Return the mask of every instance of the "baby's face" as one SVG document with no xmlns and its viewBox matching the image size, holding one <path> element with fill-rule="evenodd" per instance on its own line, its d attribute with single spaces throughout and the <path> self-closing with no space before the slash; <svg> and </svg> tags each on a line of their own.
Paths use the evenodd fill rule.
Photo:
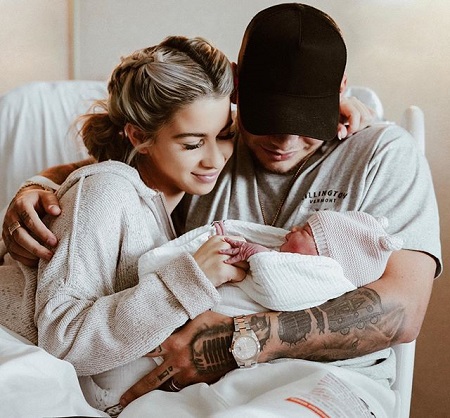
<svg viewBox="0 0 450 418">
<path fill-rule="evenodd" d="M 314 238 L 309 224 L 305 224 L 304 226 L 299 226 L 293 227 L 289 233 L 285 237 L 286 241 L 280 248 L 280 252 L 288 252 L 301 254 L 308 255 L 318 255 L 318 254 Z"/>
</svg>

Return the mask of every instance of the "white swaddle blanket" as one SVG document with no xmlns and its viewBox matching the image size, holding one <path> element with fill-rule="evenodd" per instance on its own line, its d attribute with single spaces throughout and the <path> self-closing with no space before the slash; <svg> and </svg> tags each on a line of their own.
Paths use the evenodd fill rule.
<svg viewBox="0 0 450 418">
<path fill-rule="evenodd" d="M 344 275 L 342 268 L 336 261 L 328 257 L 277 252 L 285 241 L 284 237 L 289 231 L 284 229 L 237 220 L 225 220 L 222 224 L 227 235 L 244 237 L 247 241 L 261 244 L 275 251 L 255 254 L 249 260 L 250 267 L 249 273 L 241 283 L 226 283 L 217 289 L 221 297 L 221 303 L 215 306 L 213 310 L 230 316 L 260 312 L 268 309 L 280 311 L 290 311 L 310 308 L 356 288 Z M 142 255 L 139 261 L 139 276 L 141 280 L 165 265 L 185 251 L 192 255 L 211 236 L 216 234 L 216 224 L 212 223 L 195 229 L 169 242 Z"/>
</svg>

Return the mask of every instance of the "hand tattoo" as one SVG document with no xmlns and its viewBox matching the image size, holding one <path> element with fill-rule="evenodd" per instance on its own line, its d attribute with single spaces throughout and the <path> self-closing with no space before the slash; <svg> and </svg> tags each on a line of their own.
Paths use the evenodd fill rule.
<svg viewBox="0 0 450 418">
<path fill-rule="evenodd" d="M 173 370 L 173 366 L 170 366 L 160 374 L 159 373 L 158 378 L 161 381 L 167 380 L 164 378 L 166 378 L 170 375 Z"/>
<path fill-rule="evenodd" d="M 152 350 L 148 353 L 157 354 L 162 353 L 162 349 L 161 345 L 159 345 L 154 349 Z"/>
<path fill-rule="evenodd" d="M 231 368 L 235 367 L 235 362 L 233 357 L 229 350 L 231 346 L 232 336 L 233 330 L 232 326 L 226 325 L 200 330 L 192 340 L 192 355 L 194 364 L 199 374 L 206 374 L 230 370 Z"/>
</svg>

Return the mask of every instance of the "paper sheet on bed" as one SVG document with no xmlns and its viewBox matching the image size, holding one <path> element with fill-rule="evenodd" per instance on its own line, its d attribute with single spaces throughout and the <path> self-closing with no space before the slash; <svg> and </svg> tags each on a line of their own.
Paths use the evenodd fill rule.
<svg viewBox="0 0 450 418">
<path fill-rule="evenodd" d="M 0 415 L 4 417 L 13 417 L 28 418 L 66 416 L 108 417 L 108 415 L 93 408 L 85 401 L 73 366 L 67 362 L 57 359 L 43 350 L 31 344 L 26 340 L 4 327 L 0 325 Z"/>
</svg>

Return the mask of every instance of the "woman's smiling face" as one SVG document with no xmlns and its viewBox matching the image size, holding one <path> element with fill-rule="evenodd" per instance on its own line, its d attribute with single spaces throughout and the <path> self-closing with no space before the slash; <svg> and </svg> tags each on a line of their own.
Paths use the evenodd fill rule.
<svg viewBox="0 0 450 418">
<path fill-rule="evenodd" d="M 138 169 L 143 180 L 148 186 L 162 191 L 168 201 L 185 193 L 197 195 L 204 195 L 212 190 L 220 173 L 233 152 L 235 130 L 231 115 L 230 98 L 213 98 L 209 97 L 199 99 L 177 111 L 171 121 L 160 128 L 152 144 L 140 151 L 142 155 Z"/>
</svg>

